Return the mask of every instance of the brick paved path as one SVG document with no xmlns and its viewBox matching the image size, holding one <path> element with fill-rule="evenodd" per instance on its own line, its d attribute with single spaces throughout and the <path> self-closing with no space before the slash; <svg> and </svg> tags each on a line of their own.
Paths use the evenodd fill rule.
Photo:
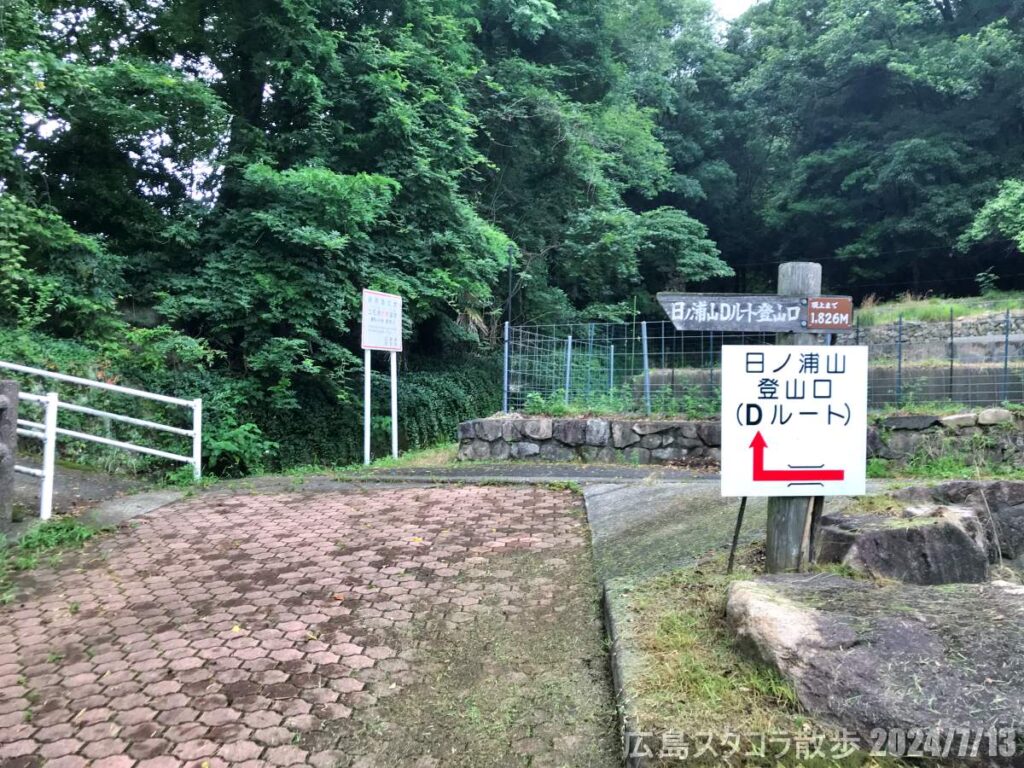
<svg viewBox="0 0 1024 768">
<path fill-rule="evenodd" d="M 529 487 L 361 489 L 335 493 L 242 496 L 210 495 L 165 508 L 99 540 L 53 567 L 44 566 L 21 577 L 18 601 L 0 610 L 0 764 L 7 766 L 179 766 L 257 765 L 376 766 L 366 735 L 394 730 L 387 721 L 392 703 L 440 666 L 429 662 L 432 643 L 467 632 L 484 614 L 518 622 L 524 614 L 557 627 L 562 592 L 581 589 L 566 572 L 566 557 L 587 554 L 584 524 L 573 495 Z M 520 764 L 542 765 L 558 734 L 539 730 L 542 740 Z M 445 766 L 444 752 L 425 744 L 422 756 L 389 765 Z M 512 563 L 525 553 L 541 560 L 528 584 L 518 580 Z M 590 698 L 603 696 L 600 671 Z"/>
</svg>

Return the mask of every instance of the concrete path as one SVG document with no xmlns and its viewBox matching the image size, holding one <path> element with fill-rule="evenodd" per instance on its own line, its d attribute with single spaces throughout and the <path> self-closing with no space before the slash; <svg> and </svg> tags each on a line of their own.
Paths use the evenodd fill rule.
<svg viewBox="0 0 1024 768">
<path fill-rule="evenodd" d="M 73 513 L 97 502 L 137 492 L 151 485 L 143 479 L 124 474 L 116 474 L 57 465 L 54 486 L 54 512 L 58 514 Z M 15 481 L 15 503 L 29 517 L 38 516 L 40 479 L 18 474 Z M 18 463 L 38 468 L 40 463 L 29 457 L 19 457 Z"/>
<path fill-rule="evenodd" d="M 595 565 L 599 579 L 603 584 L 615 579 L 646 576 L 692 564 L 700 555 L 729 546 L 734 529 L 740 499 L 721 499 L 718 480 L 692 480 L 670 484 L 637 485 L 599 484 L 584 486 L 584 493 L 593 543 Z M 745 542 L 764 537 L 766 521 L 766 499 L 751 499 L 748 504 L 741 539 Z"/>
<path fill-rule="evenodd" d="M 137 518 L 61 561 L 18 576 L 16 602 L 0 609 L 0 765 L 9 766 L 137 768 L 300 765 L 369 768 L 389 765 L 413 768 L 585 766 L 609 768 L 617 764 L 612 710 L 584 517 L 573 494 L 534 487 L 398 487 L 257 495 L 210 493 Z"/>
</svg>

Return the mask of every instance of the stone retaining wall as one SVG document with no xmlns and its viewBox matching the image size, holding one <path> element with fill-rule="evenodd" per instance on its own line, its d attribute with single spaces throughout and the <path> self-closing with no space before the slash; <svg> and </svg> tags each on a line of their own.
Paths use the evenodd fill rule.
<svg viewBox="0 0 1024 768">
<path fill-rule="evenodd" d="M 703 421 L 588 418 L 510 417 L 481 419 L 465 422 L 459 426 L 459 460 L 536 460 L 647 464 L 677 463 L 692 460 L 714 463 L 720 460 L 721 431 L 719 422 Z M 925 451 L 931 455 L 958 454 L 970 459 L 1024 467 L 1024 420 L 1001 408 L 991 408 L 979 412 L 940 417 L 924 415 L 887 417 L 875 420 L 868 430 L 868 457 L 905 461 Z"/>
<path fill-rule="evenodd" d="M 459 428 L 459 460 L 491 460 L 524 459 L 562 461 L 582 460 L 586 462 L 658 464 L 701 458 L 712 461 L 720 460 L 721 426 L 715 422 L 628 420 L 596 418 L 540 418 L 494 418 L 463 422 Z"/>
<path fill-rule="evenodd" d="M 868 429 L 867 458 L 880 458 L 902 463 L 915 457 L 934 458 L 945 456 L 959 456 L 968 465 L 986 462 L 991 464 L 1024 467 L 1024 419 L 1003 408 L 991 408 L 975 413 L 966 413 L 941 417 L 922 415 L 889 417 L 879 420 Z"/>
<path fill-rule="evenodd" d="M 990 314 L 958 319 L 953 322 L 953 338 L 964 339 L 994 337 L 1003 338 L 1006 331 L 1006 319 L 1004 311 Z M 902 337 L 903 342 L 910 344 L 933 341 L 948 342 L 950 335 L 949 321 L 926 322 L 905 320 L 903 324 Z M 895 344 L 899 336 L 898 323 L 861 328 L 859 336 L 859 344 L 880 345 Z M 1024 312 L 1015 309 L 1010 316 L 1010 336 L 1024 334 Z M 842 345 L 856 344 L 856 334 L 837 334 L 835 343 Z"/>
</svg>

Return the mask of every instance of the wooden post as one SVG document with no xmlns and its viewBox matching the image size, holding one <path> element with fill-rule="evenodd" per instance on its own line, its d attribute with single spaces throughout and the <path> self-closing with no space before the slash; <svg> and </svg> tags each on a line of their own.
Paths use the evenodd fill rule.
<svg viewBox="0 0 1024 768">
<path fill-rule="evenodd" d="M 767 509 L 768 517 L 766 551 L 768 572 L 773 573 L 799 570 L 806 531 L 807 517 L 812 505 L 812 497 L 769 497 Z M 805 262 L 790 262 L 780 265 L 778 276 L 778 295 L 783 296 L 816 296 L 821 295 L 822 269 L 820 264 Z M 785 333 L 777 335 L 777 343 L 792 345 L 812 345 L 818 342 L 814 333 Z"/>
</svg>

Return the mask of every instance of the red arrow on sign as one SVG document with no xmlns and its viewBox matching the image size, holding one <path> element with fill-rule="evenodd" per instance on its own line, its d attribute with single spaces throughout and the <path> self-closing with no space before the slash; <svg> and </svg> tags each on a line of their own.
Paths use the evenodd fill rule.
<svg viewBox="0 0 1024 768">
<path fill-rule="evenodd" d="M 758 430 L 749 447 L 753 449 L 753 481 L 758 482 L 803 482 L 842 481 L 845 477 L 845 470 L 806 469 L 788 470 L 766 470 L 764 466 L 764 455 L 767 444 L 760 431 Z"/>
</svg>

